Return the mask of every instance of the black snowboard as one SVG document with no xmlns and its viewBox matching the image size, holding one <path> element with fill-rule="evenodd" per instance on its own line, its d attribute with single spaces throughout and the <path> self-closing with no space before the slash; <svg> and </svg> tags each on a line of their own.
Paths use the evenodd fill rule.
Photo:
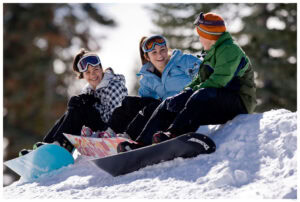
<svg viewBox="0 0 300 202">
<path fill-rule="evenodd" d="M 181 157 L 185 158 L 194 157 L 200 154 L 208 154 L 212 153 L 216 150 L 216 146 L 214 142 L 208 137 L 204 135 L 197 133 L 188 133 L 172 139 L 158 144 L 152 145 L 134 150 L 106 157 L 93 160 L 95 165 L 107 172 L 113 176 L 117 176 L 135 171 L 147 166 L 174 159 L 174 158 Z"/>
</svg>

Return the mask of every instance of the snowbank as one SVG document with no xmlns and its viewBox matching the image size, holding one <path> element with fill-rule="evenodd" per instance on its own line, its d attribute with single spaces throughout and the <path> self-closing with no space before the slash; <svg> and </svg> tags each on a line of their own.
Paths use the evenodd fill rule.
<svg viewBox="0 0 300 202">
<path fill-rule="evenodd" d="M 113 177 L 103 171 L 96 168 L 93 164 L 80 156 L 76 159 L 76 164 L 59 170 L 46 176 L 41 177 L 37 182 L 24 182 L 20 180 L 3 189 L 4 198 L 23 198 L 73 199 L 77 198 L 94 199 L 103 198 L 108 199 L 112 198 L 117 199 L 131 198 L 138 199 L 280 199 L 284 198 L 291 199 L 297 199 L 297 114 L 283 109 L 266 112 L 261 114 L 241 115 L 223 125 L 199 127 L 198 131 L 209 134 L 216 143 L 218 151 L 209 155 L 201 155 L 191 159 L 178 158 L 172 161 L 157 164 L 123 176 Z"/>
</svg>

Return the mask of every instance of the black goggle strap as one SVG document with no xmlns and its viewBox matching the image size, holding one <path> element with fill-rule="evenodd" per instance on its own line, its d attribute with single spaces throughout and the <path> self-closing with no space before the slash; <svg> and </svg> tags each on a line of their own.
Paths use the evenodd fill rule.
<svg viewBox="0 0 300 202">
<path fill-rule="evenodd" d="M 195 18 L 194 25 L 199 26 L 201 24 L 206 25 L 210 26 L 208 25 L 215 26 L 222 26 L 226 25 L 224 23 L 224 21 L 209 21 L 204 19 L 204 15 L 202 11 L 196 19 Z"/>
</svg>

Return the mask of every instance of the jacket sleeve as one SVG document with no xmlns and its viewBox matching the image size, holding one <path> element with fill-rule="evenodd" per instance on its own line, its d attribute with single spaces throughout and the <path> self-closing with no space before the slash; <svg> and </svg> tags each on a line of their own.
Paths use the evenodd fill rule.
<svg viewBox="0 0 300 202">
<path fill-rule="evenodd" d="M 216 88 L 220 88 L 224 87 L 231 81 L 234 76 L 235 71 L 236 71 L 241 59 L 242 55 L 239 49 L 231 47 L 232 48 L 226 48 L 226 45 L 224 48 L 217 53 L 216 58 L 216 63 L 212 73 L 206 80 L 201 83 L 197 85 L 192 87 L 195 90 L 202 88 L 207 88 L 211 87 Z"/>
<path fill-rule="evenodd" d="M 187 89 L 192 88 L 193 90 L 197 90 L 197 88 L 200 88 L 199 85 L 200 82 L 201 84 L 200 77 L 198 76 L 194 78 L 191 83 L 187 85 L 184 89 Z"/>
<path fill-rule="evenodd" d="M 190 54 L 184 54 L 181 58 L 179 62 L 180 66 L 187 76 L 189 76 L 192 81 L 197 74 L 199 70 L 199 68 L 202 62 L 200 59 Z"/>
<path fill-rule="evenodd" d="M 151 97 L 157 99 L 159 99 L 159 96 L 153 91 L 148 87 L 143 85 L 142 86 L 142 82 L 141 85 L 138 91 L 138 95 L 142 97 Z"/>
</svg>

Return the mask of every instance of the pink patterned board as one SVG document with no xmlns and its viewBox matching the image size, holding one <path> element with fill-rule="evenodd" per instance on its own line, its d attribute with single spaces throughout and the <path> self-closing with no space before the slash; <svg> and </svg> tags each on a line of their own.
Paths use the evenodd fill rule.
<svg viewBox="0 0 300 202">
<path fill-rule="evenodd" d="M 77 136 L 69 134 L 64 133 L 64 135 L 76 148 L 82 155 L 96 157 L 96 158 L 100 158 L 112 155 L 117 154 L 117 145 L 121 142 L 127 141 L 131 142 L 135 142 L 133 141 L 122 137 L 102 138 L 95 138 L 89 137 Z"/>
</svg>

